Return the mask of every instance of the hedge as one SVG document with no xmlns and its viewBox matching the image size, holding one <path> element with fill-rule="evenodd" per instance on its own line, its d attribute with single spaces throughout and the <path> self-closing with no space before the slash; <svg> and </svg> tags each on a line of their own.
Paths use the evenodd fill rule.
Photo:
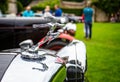
<svg viewBox="0 0 120 82">
<path fill-rule="evenodd" d="M 1 10 L 3 14 L 7 13 L 8 7 L 8 0 L 1 0 L 0 3 L 0 10 Z"/>
<path fill-rule="evenodd" d="M 17 2 L 17 13 L 19 13 L 24 10 L 23 6 L 18 0 Z"/>
<path fill-rule="evenodd" d="M 29 5 L 29 3 L 33 1 L 34 0 L 16 0 L 19 1 L 23 6 L 24 7 L 25 7 Z"/>
<path fill-rule="evenodd" d="M 63 12 L 66 13 L 70 14 L 74 14 L 78 16 L 81 16 L 82 14 L 83 9 L 68 9 L 62 8 Z"/>
<path fill-rule="evenodd" d="M 62 0 L 64 1 L 75 2 L 81 2 L 85 0 Z"/>
<path fill-rule="evenodd" d="M 63 13 L 74 14 L 78 16 L 81 16 L 82 14 L 83 9 L 73 9 L 61 8 L 63 12 Z M 34 12 L 39 11 L 45 10 L 44 9 L 44 7 L 43 7 L 36 6 L 32 7 L 32 9 Z M 52 11 L 55 11 L 54 8 L 51 8 Z"/>
</svg>

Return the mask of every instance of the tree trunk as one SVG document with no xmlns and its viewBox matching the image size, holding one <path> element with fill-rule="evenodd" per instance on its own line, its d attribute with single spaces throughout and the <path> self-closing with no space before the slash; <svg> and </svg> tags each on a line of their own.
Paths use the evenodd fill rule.
<svg viewBox="0 0 120 82">
<path fill-rule="evenodd" d="M 8 5 L 8 13 L 16 14 L 17 12 L 16 0 L 9 0 Z"/>
</svg>

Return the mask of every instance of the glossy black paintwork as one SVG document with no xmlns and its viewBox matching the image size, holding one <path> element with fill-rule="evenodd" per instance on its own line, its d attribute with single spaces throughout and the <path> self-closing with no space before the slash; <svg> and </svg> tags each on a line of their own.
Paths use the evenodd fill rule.
<svg viewBox="0 0 120 82">
<path fill-rule="evenodd" d="M 49 27 L 47 27 L 35 28 L 32 27 L 34 23 L 35 24 L 45 24 L 51 21 L 38 17 L 0 17 L 0 50 L 14 48 L 19 47 L 19 43 L 24 40 L 28 39 L 32 39 L 34 43 L 34 44 L 38 42 L 41 38 L 45 36 L 49 29 Z"/>
</svg>

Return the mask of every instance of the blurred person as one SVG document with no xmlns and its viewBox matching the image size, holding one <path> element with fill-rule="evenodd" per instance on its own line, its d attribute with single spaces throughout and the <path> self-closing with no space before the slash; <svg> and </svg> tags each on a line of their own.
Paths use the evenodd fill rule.
<svg viewBox="0 0 120 82">
<path fill-rule="evenodd" d="M 52 11 L 50 10 L 50 6 L 46 6 L 45 10 L 43 12 L 43 16 L 46 17 L 48 16 L 52 16 Z"/>
<path fill-rule="evenodd" d="M 89 3 L 88 2 L 87 7 L 86 6 L 83 10 L 84 17 L 85 31 L 85 38 L 87 39 L 91 39 L 92 35 L 92 22 L 93 12 L 93 8 L 90 7 L 91 4 Z"/>
<path fill-rule="evenodd" d="M 116 22 L 120 22 L 120 12 L 119 10 L 116 14 Z"/>
<path fill-rule="evenodd" d="M 33 17 L 34 16 L 34 12 L 32 11 L 30 6 L 27 6 L 26 9 L 22 14 L 23 17 Z"/>
<path fill-rule="evenodd" d="M 63 30 L 64 28 L 64 33 L 68 34 L 72 36 L 75 36 L 76 32 L 76 24 L 74 24 L 70 22 L 71 23 L 68 23 L 64 26 Z"/>
<path fill-rule="evenodd" d="M 44 14 L 46 10 L 52 14 L 52 10 L 51 10 L 49 5 L 48 4 L 42 12 Z"/>
<path fill-rule="evenodd" d="M 22 12 L 18 12 L 17 15 L 17 16 L 21 17 L 19 16 L 22 16 Z"/>
<path fill-rule="evenodd" d="M 84 14 L 82 14 L 82 23 L 84 23 Z"/>
<path fill-rule="evenodd" d="M 55 10 L 54 16 L 58 17 L 62 16 L 62 9 L 57 5 L 54 6 Z"/>
<path fill-rule="evenodd" d="M 82 14 L 82 23 L 84 23 L 84 14 Z M 85 24 L 83 24 L 83 29 L 84 33 L 86 33 L 85 30 Z"/>
<path fill-rule="evenodd" d="M 115 17 L 112 13 L 111 16 L 110 21 L 112 22 L 116 22 Z"/>
</svg>

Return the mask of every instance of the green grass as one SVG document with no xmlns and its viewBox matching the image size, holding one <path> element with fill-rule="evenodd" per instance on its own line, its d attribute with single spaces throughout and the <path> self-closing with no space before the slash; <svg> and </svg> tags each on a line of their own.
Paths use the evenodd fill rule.
<svg viewBox="0 0 120 82">
<path fill-rule="evenodd" d="M 83 41 L 85 43 L 87 51 L 88 68 L 88 69 L 85 75 L 89 81 L 90 82 L 120 82 L 120 23 L 93 23 L 93 27 L 92 30 L 93 34 L 92 35 L 92 39 L 87 41 L 87 40 L 84 39 L 84 34 L 83 29 L 84 25 L 80 23 L 78 23 L 77 26 L 76 38 Z"/>
<path fill-rule="evenodd" d="M 51 79 L 53 80 L 49 82 L 64 82 L 64 80 L 66 76 L 66 67 L 64 66 L 63 65 L 55 75 L 53 79 Z"/>
</svg>

